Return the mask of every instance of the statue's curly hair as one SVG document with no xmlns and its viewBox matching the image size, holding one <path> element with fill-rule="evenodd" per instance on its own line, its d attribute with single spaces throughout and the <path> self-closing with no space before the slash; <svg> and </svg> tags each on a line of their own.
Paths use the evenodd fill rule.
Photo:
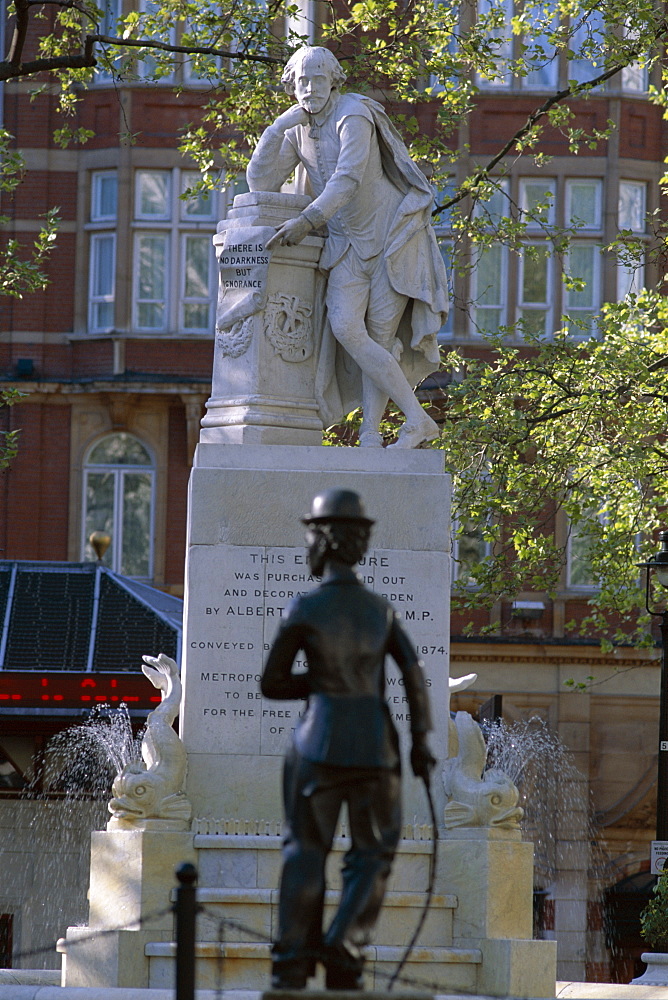
<svg viewBox="0 0 668 1000">
<path fill-rule="evenodd" d="M 310 522 L 308 526 L 311 532 L 317 537 L 320 553 L 327 559 L 332 559 L 350 566 L 356 564 L 366 553 L 371 533 L 371 525 L 355 521 L 341 520 L 333 520 L 325 522 Z"/>
<path fill-rule="evenodd" d="M 297 64 L 310 53 L 321 55 L 330 74 L 333 88 L 337 88 L 346 80 L 346 76 L 338 61 L 331 51 L 321 46 L 303 46 L 290 57 L 285 66 L 281 81 L 287 94 L 293 95 L 295 90 L 295 77 Z"/>
</svg>

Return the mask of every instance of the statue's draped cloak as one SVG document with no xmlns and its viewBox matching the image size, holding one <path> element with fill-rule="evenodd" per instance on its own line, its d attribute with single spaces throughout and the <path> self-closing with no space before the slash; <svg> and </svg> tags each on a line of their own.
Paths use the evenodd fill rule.
<svg viewBox="0 0 668 1000">
<path fill-rule="evenodd" d="M 384 172 L 404 196 L 388 228 L 383 250 L 389 279 L 394 291 L 408 297 L 409 301 L 397 333 L 401 348 L 399 363 L 411 384 L 416 385 L 440 366 L 436 335 L 446 321 L 448 310 L 447 275 L 431 223 L 433 192 L 426 178 L 410 157 L 404 143 L 380 104 L 360 94 L 346 94 L 341 97 L 337 112 L 344 115 L 357 114 L 374 121 Z M 323 272 L 318 283 L 315 308 L 316 318 L 315 328 L 320 337 L 317 348 L 316 396 L 324 426 L 338 423 L 362 402 L 362 375 L 358 366 L 333 337 L 326 315 L 325 304 L 326 276 Z M 297 170 L 297 184 L 302 193 L 310 193 L 305 171 Z"/>
</svg>

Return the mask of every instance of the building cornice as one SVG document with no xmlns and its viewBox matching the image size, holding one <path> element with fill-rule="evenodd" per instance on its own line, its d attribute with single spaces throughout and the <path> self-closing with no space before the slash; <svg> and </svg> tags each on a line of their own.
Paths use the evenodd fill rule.
<svg viewBox="0 0 668 1000">
<path fill-rule="evenodd" d="M 66 402 L 68 397 L 96 393 L 115 393 L 161 395 L 200 395 L 208 393 L 210 385 L 210 378 L 186 378 L 179 377 L 171 379 L 167 376 L 146 374 L 127 374 L 105 378 L 94 377 L 59 381 L 34 381 L 0 380 L 0 389 L 15 389 L 24 394 L 23 402 L 30 402 L 31 397 L 60 397 Z"/>
<path fill-rule="evenodd" d="M 554 644 L 535 643 L 519 644 L 497 643 L 491 640 L 484 643 L 472 641 L 464 643 L 456 641 L 451 642 L 451 660 L 457 663 L 486 664 L 549 664 L 554 666 L 573 665 L 592 667 L 626 668 L 647 666 L 652 667 L 660 667 L 660 650 L 655 648 L 649 649 L 634 649 L 630 647 L 619 648 L 610 652 L 603 652 L 594 644 L 587 646 L 566 643 Z"/>
</svg>

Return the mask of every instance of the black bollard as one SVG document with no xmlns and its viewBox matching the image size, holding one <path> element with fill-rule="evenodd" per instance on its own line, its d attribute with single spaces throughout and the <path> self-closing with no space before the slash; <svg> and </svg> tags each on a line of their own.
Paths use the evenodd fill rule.
<svg viewBox="0 0 668 1000">
<path fill-rule="evenodd" d="M 177 868 L 175 873 L 179 883 L 176 893 L 175 914 L 176 960 L 176 1000 L 195 1000 L 195 961 L 196 915 L 197 910 L 196 895 L 197 869 L 192 863 L 183 863 Z"/>
</svg>

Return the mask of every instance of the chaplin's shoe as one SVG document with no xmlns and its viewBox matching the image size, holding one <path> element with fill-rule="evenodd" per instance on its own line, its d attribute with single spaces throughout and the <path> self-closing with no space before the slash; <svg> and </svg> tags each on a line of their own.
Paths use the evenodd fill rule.
<svg viewBox="0 0 668 1000">
<path fill-rule="evenodd" d="M 272 968 L 271 987 L 275 990 L 300 990 L 305 989 L 309 972 L 313 975 L 312 964 L 306 960 L 292 960 L 285 961 L 273 961 Z"/>
<path fill-rule="evenodd" d="M 417 448 L 424 443 L 434 440 L 439 436 L 439 429 L 437 424 L 425 413 L 423 419 L 415 422 L 406 422 L 401 428 L 396 442 L 388 447 L 392 448 Z"/>
<path fill-rule="evenodd" d="M 333 945 L 327 945 L 323 950 L 322 962 L 325 966 L 326 978 L 325 984 L 327 990 L 363 990 L 363 977 L 364 957 L 358 953 L 353 954 L 345 944 L 338 942 Z"/>
<path fill-rule="evenodd" d="M 365 431 L 361 431 L 359 435 L 359 447 L 368 448 L 372 447 L 379 448 L 383 447 L 383 436 L 378 430 L 369 430 Z"/>
<path fill-rule="evenodd" d="M 327 990 L 363 990 L 363 979 L 362 972 L 348 969 L 343 969 L 335 967 L 326 967 L 326 980 L 325 985 Z"/>
</svg>

